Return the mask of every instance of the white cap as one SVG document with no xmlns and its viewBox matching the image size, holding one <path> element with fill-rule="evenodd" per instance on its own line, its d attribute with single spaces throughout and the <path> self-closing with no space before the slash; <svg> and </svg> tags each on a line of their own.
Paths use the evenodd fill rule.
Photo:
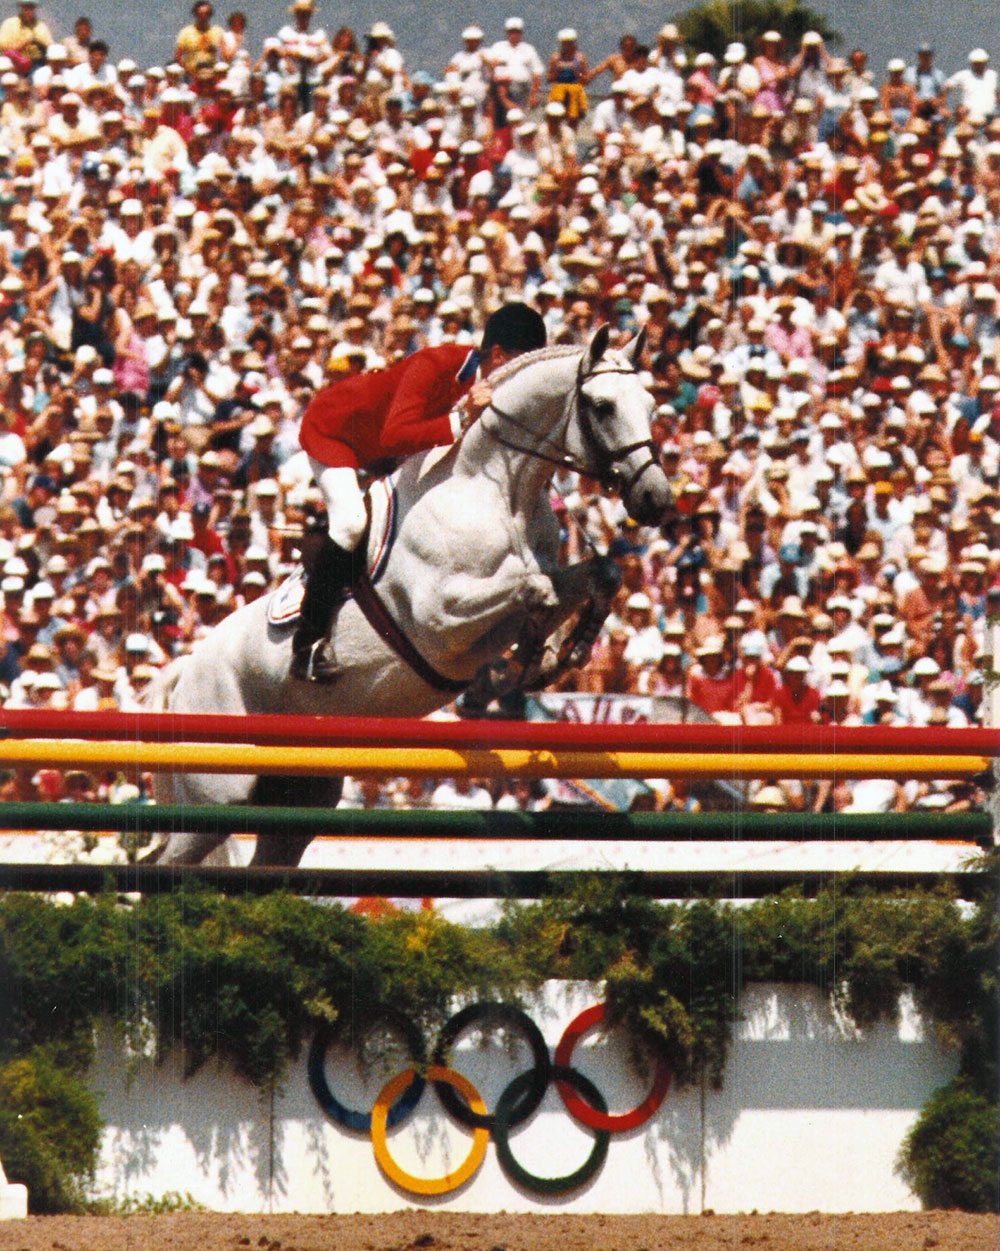
<svg viewBox="0 0 1000 1251">
<path fill-rule="evenodd" d="M 168 535 L 171 540 L 180 541 L 191 541 L 194 537 L 194 533 L 190 518 L 182 514 L 177 517 L 170 523 Z"/>
<path fill-rule="evenodd" d="M 515 16 L 513 16 L 506 19 L 505 24 L 505 29 L 509 31 L 514 30 L 519 31 L 523 31 L 524 27 L 524 22 L 522 18 Z"/>
<path fill-rule="evenodd" d="M 471 25 L 464 28 L 461 36 L 463 40 L 480 39 L 484 38 L 482 29 L 476 25 Z"/>
</svg>

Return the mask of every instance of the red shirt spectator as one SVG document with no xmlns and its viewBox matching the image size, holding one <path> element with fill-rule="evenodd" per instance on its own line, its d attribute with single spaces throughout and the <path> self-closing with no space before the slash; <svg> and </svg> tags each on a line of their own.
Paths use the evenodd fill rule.
<svg viewBox="0 0 1000 1251">
<path fill-rule="evenodd" d="M 805 681 L 809 668 L 808 660 L 794 655 L 786 664 L 782 676 L 782 682 L 774 697 L 773 703 L 779 724 L 809 724 L 817 721 L 821 702 L 820 692 Z"/>
<path fill-rule="evenodd" d="M 697 652 L 699 663 L 693 667 L 689 674 L 687 690 L 688 698 L 701 709 L 710 714 L 721 712 L 734 712 L 736 707 L 735 674 L 725 667 L 721 639 L 710 639 Z"/>
</svg>

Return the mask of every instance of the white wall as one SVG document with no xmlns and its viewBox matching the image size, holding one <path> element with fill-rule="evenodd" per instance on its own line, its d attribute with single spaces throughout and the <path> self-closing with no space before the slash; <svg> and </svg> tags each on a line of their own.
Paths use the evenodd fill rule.
<svg viewBox="0 0 1000 1251">
<path fill-rule="evenodd" d="M 405 1194 L 383 1178 L 375 1162 L 370 1141 L 329 1122 L 312 1097 L 303 1054 L 273 1107 L 227 1072 L 213 1065 L 184 1083 L 176 1057 L 159 1068 L 143 1061 L 129 1082 L 116 1047 L 103 1042 L 92 1080 L 107 1122 L 98 1181 L 104 1192 L 122 1197 L 185 1191 L 211 1209 L 241 1211 L 382 1211 L 439 1205 L 450 1210 L 697 1213 L 701 1210 L 849 1211 L 915 1209 L 919 1203 L 893 1171 L 901 1140 L 931 1092 L 956 1074 L 956 1057 L 943 1052 L 905 1002 L 898 1027 L 881 1027 L 862 1038 L 833 1014 L 824 998 L 810 987 L 753 986 L 746 991 L 722 1090 L 673 1090 L 650 1123 L 631 1134 L 613 1136 L 604 1169 L 588 1187 L 570 1196 L 548 1199 L 519 1190 L 500 1169 L 492 1143 L 479 1173 L 462 1189 L 438 1200 Z M 426 1091 L 416 1115 L 389 1135 L 394 1158 L 415 1174 L 439 1174 L 463 1159 L 471 1138 L 441 1111 L 434 1094 Z M 583 1161 L 592 1140 L 566 1114 L 552 1087 L 537 1115 L 511 1137 L 516 1159 L 539 1174 L 571 1172 Z M 644 1083 L 627 1067 L 627 1039 L 586 1036 L 573 1061 L 602 1090 L 612 1112 L 624 1110 L 644 1095 Z M 457 1047 L 454 1065 L 474 1082 L 490 1108 L 511 1077 L 529 1066 L 527 1051 L 470 1034 Z M 589 988 L 552 983 L 530 1011 L 552 1049 L 572 1016 L 595 1000 Z M 344 1059 L 328 1056 L 329 1085 L 351 1106 L 368 1108 L 389 1072 L 363 1079 Z"/>
</svg>

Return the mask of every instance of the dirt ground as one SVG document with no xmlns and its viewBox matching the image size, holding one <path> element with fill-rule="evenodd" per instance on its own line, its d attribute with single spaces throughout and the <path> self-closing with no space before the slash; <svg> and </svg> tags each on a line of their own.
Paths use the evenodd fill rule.
<svg viewBox="0 0 1000 1251">
<path fill-rule="evenodd" d="M 744 1247 L 770 1251 L 995 1251 L 1000 1247 L 1000 1217 L 947 1212 L 829 1215 L 789 1215 L 775 1214 L 676 1216 L 471 1215 L 430 1211 L 409 1211 L 390 1215 L 266 1216 L 196 1213 L 115 1218 L 79 1217 L 39 1217 L 0 1223 L 0 1251 L 243 1251 L 407 1251 L 424 1247 L 436 1251 L 743 1251 Z"/>
</svg>

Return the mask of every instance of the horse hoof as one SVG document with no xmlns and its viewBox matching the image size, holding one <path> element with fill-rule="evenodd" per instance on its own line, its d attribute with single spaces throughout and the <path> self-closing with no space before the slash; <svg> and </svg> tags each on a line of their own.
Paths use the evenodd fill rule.
<svg viewBox="0 0 1000 1251">
<path fill-rule="evenodd" d="M 605 556 L 598 556 L 593 559 L 593 579 L 595 591 L 604 597 L 610 599 L 616 594 L 622 583 L 623 579 L 622 571 L 613 558 Z"/>
</svg>

